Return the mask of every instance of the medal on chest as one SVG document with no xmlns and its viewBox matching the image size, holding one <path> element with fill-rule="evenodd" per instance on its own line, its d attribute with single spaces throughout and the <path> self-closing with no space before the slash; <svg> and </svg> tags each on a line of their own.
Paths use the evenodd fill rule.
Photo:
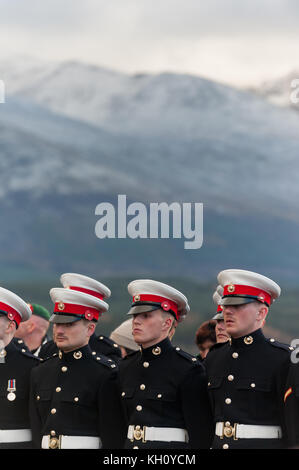
<svg viewBox="0 0 299 470">
<path fill-rule="evenodd" d="M 16 393 L 15 395 L 16 389 L 16 379 L 9 379 L 8 381 L 8 385 L 7 390 L 9 393 L 7 395 L 7 399 L 10 401 L 14 401 L 16 398 Z"/>
</svg>

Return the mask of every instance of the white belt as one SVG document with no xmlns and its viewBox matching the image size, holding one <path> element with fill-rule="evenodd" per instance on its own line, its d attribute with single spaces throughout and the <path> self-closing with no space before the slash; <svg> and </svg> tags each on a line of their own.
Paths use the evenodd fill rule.
<svg viewBox="0 0 299 470">
<path fill-rule="evenodd" d="M 178 428 L 156 427 L 151 427 L 143 426 L 145 427 L 130 425 L 128 428 L 127 436 L 131 441 L 136 440 L 142 440 L 143 442 L 150 441 L 162 441 L 169 442 L 173 441 L 180 442 L 189 442 L 188 432 L 184 429 Z"/>
<path fill-rule="evenodd" d="M 31 429 L 18 429 L 16 430 L 0 430 L 0 443 L 5 443 L 24 442 L 30 442 L 32 439 Z"/>
<path fill-rule="evenodd" d="M 215 434 L 221 438 L 226 437 L 233 437 L 235 440 L 240 438 L 259 439 L 280 439 L 282 436 L 282 431 L 280 426 L 262 425 L 251 425 L 237 424 L 231 425 L 227 422 L 217 422 L 216 425 Z"/>
<path fill-rule="evenodd" d="M 45 435 L 42 439 L 42 444 L 41 448 L 44 449 L 99 449 L 101 446 L 101 441 L 99 437 L 87 436 L 72 436 L 62 435 L 55 437 L 49 435 Z"/>
</svg>

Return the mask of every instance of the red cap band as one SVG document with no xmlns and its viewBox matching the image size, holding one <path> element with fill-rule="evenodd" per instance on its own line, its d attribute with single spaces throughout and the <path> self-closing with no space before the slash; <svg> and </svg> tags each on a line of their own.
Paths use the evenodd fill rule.
<svg viewBox="0 0 299 470">
<path fill-rule="evenodd" d="M 104 299 L 104 295 L 99 293 L 96 291 L 80 287 L 74 286 L 69 286 L 69 289 L 74 290 L 88 294 L 96 297 L 102 300 Z"/>
<path fill-rule="evenodd" d="M 97 309 L 75 304 L 71 304 L 62 302 L 56 302 L 54 308 L 54 313 L 62 314 L 63 315 L 64 313 L 78 316 L 82 316 L 88 320 L 94 320 L 92 319 L 98 320 L 100 313 Z"/>
<path fill-rule="evenodd" d="M 218 305 L 217 309 L 217 313 L 222 313 L 223 309 L 223 306 L 222 305 Z"/>
<path fill-rule="evenodd" d="M 0 302 L 0 310 L 2 310 L 6 312 L 7 314 L 7 318 L 14 321 L 19 325 L 22 319 L 22 318 L 18 311 L 17 311 L 10 306 L 4 303 Z"/>
<path fill-rule="evenodd" d="M 247 296 L 254 297 L 261 302 L 266 303 L 270 306 L 271 302 L 271 295 L 265 291 L 261 289 L 255 287 L 243 285 L 239 285 L 233 284 L 232 283 L 225 286 L 224 287 L 223 293 L 223 297 L 227 297 L 228 296 L 232 297 L 235 296 L 242 296 L 246 297 Z"/>
<path fill-rule="evenodd" d="M 134 303 L 139 302 L 151 302 L 158 303 L 160 304 L 162 309 L 166 312 L 170 310 L 175 314 L 177 321 L 179 317 L 178 306 L 175 302 L 172 301 L 167 298 L 154 295 L 146 294 L 142 294 L 140 295 L 136 295 L 132 298 Z"/>
</svg>

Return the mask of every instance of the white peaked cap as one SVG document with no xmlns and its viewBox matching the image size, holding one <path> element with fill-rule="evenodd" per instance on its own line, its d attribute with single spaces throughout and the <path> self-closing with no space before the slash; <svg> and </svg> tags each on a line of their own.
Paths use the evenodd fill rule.
<svg viewBox="0 0 299 470">
<path fill-rule="evenodd" d="M 257 273 L 249 271 L 237 269 L 230 269 L 219 272 L 218 277 L 217 276 L 219 284 L 224 288 L 222 302 L 223 305 L 235 305 L 255 301 L 259 301 L 265 303 L 269 306 L 276 299 L 280 296 L 281 290 L 279 285 L 269 278 Z"/>
<path fill-rule="evenodd" d="M 132 333 L 132 318 L 130 318 L 122 323 L 110 334 L 110 338 L 116 343 L 120 346 L 127 348 L 131 350 L 136 351 L 140 349 L 139 345 L 134 341 Z"/>
<path fill-rule="evenodd" d="M 58 323 L 67 323 L 81 319 L 94 320 L 98 320 L 100 315 L 108 310 L 109 306 L 106 302 L 91 295 L 73 290 L 62 288 L 52 288 L 50 291 L 50 297 L 54 304 L 54 312 L 50 319 L 51 322 Z"/>
<path fill-rule="evenodd" d="M 110 297 L 111 293 L 110 289 L 106 286 L 100 282 L 94 279 L 84 275 L 75 273 L 63 273 L 60 278 L 61 284 L 66 288 L 71 288 L 75 290 L 84 289 L 86 294 L 97 296 L 102 299 Z"/>
<path fill-rule="evenodd" d="M 10 320 L 14 320 L 18 326 L 20 322 L 26 321 L 30 318 L 32 313 L 30 308 L 26 302 L 17 295 L 9 290 L 4 288 L 0 287 L 0 314 L 5 315 Z"/>
<path fill-rule="evenodd" d="M 133 299 L 132 307 L 128 313 L 129 314 L 135 314 L 157 309 L 160 308 L 165 311 L 168 311 L 174 315 L 177 321 L 181 322 L 190 310 L 187 298 L 178 290 L 168 285 L 158 281 L 146 279 L 139 279 L 131 282 L 128 286 L 128 292 L 132 295 Z"/>
</svg>

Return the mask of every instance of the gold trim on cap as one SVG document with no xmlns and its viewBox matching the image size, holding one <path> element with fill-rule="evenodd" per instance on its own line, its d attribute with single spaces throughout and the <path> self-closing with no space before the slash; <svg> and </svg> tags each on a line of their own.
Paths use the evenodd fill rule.
<svg viewBox="0 0 299 470">
<path fill-rule="evenodd" d="M 233 293 L 235 291 L 235 287 L 234 284 L 230 283 L 227 288 L 228 292 Z"/>
</svg>

